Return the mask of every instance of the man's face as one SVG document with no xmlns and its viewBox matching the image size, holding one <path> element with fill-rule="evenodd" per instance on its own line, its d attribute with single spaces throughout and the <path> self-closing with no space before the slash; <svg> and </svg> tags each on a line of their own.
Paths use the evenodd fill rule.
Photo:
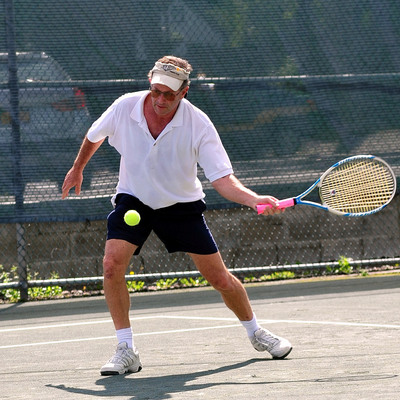
<svg viewBox="0 0 400 400">
<path fill-rule="evenodd" d="M 151 100 L 153 108 L 157 115 L 162 116 L 167 116 L 170 114 L 175 113 L 180 101 L 183 99 L 189 88 L 187 87 L 182 90 L 178 91 L 173 91 L 167 86 L 160 84 L 155 84 L 150 86 L 151 96 Z"/>
</svg>

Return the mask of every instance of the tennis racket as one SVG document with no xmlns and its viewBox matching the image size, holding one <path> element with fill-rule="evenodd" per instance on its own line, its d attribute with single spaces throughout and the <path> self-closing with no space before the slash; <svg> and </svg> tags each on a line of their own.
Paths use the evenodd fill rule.
<svg viewBox="0 0 400 400">
<path fill-rule="evenodd" d="M 358 155 L 341 160 L 332 166 L 312 185 L 305 191 L 296 197 L 285 199 L 279 202 L 279 208 L 282 209 L 299 204 L 307 205 L 319 208 L 333 213 L 339 215 L 353 217 L 365 216 L 378 212 L 388 205 L 393 198 L 396 192 L 396 178 L 394 173 L 388 164 L 383 160 L 372 155 Z M 302 199 L 316 187 L 318 187 L 321 204 Z M 261 204 L 257 205 L 257 213 L 262 214 L 267 207 L 273 207 L 269 204 Z"/>
</svg>

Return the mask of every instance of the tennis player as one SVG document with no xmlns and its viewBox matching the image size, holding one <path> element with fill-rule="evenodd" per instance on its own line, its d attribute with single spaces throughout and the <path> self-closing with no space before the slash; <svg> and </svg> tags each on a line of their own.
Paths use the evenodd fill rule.
<svg viewBox="0 0 400 400">
<path fill-rule="evenodd" d="M 272 333 L 258 324 L 244 287 L 239 280 L 228 271 L 203 215 L 206 208 L 202 186 L 197 176 L 198 163 L 215 190 L 228 200 L 256 209 L 257 204 L 272 204 L 264 211 L 265 216 L 281 212 L 277 207 L 277 199 L 271 196 L 261 196 L 248 189 L 234 176 L 231 163 L 214 126 L 208 117 L 185 98 L 189 90 L 191 66 L 188 61 L 172 56 L 165 56 L 157 61 L 149 73 L 150 90 L 129 93 L 117 99 L 89 129 L 73 165 L 66 175 L 62 190 L 62 199 L 66 198 L 74 186 L 76 195 L 80 193 L 85 166 L 106 138 L 121 156 L 118 185 L 112 201 L 114 208 L 108 217 L 107 234 L 103 266 L 105 298 L 115 327 L 118 344 L 115 353 L 100 370 L 101 375 L 113 375 L 140 371 L 142 367 L 138 351 L 134 343 L 129 315 L 130 309 L 130 299 L 124 276 L 132 256 L 138 254 L 152 230 L 164 244 L 168 252 L 182 251 L 189 254 L 200 273 L 221 295 L 227 307 L 232 310 L 245 328 L 251 343 L 256 350 L 269 352 L 273 358 L 282 359 L 293 349 L 289 341 Z M 123 216 L 128 209 L 138 210 L 142 221 L 132 228 L 124 223 Z"/>
</svg>

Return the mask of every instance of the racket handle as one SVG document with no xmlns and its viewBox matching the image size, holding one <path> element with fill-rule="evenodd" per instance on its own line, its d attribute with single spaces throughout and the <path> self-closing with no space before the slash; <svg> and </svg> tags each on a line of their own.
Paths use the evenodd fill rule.
<svg viewBox="0 0 400 400">
<path fill-rule="evenodd" d="M 295 205 L 295 199 L 293 198 L 288 198 L 290 199 L 286 199 L 279 201 L 278 209 L 284 209 L 288 207 L 291 207 Z M 257 206 L 257 210 L 258 214 L 262 214 L 267 207 L 272 207 L 272 205 L 270 204 L 260 204 L 258 205 Z"/>
</svg>

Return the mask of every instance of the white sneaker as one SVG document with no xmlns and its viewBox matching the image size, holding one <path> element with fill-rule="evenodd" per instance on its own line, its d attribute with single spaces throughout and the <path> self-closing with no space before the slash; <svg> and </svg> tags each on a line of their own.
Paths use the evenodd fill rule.
<svg viewBox="0 0 400 400">
<path fill-rule="evenodd" d="M 118 345 L 114 355 L 109 360 L 100 370 L 101 375 L 116 375 L 123 374 L 129 372 L 138 372 L 142 369 L 142 365 L 139 357 L 139 353 L 137 349 L 128 348 L 127 343 L 123 342 Z"/>
<path fill-rule="evenodd" d="M 291 343 L 287 340 L 273 334 L 269 331 L 263 328 L 260 328 L 255 332 L 253 337 L 249 338 L 254 348 L 258 351 L 267 351 L 271 354 L 274 359 L 282 359 L 286 357 L 291 351 L 292 347 Z"/>
</svg>

